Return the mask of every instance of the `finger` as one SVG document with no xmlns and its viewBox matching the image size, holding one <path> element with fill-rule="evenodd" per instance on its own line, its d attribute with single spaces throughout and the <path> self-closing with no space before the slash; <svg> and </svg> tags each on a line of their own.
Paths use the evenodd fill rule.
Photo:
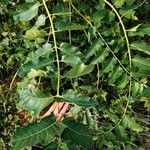
<svg viewBox="0 0 150 150">
<path fill-rule="evenodd" d="M 64 102 L 60 102 L 62 103 L 59 103 L 59 111 L 60 111 L 64 104 Z"/>
<path fill-rule="evenodd" d="M 62 109 L 57 116 L 57 119 L 55 120 L 59 121 L 64 115 L 68 109 L 69 108 L 69 104 L 67 102 L 63 107 Z"/>
<path fill-rule="evenodd" d="M 57 105 L 57 102 L 56 102 L 54 103 L 53 103 L 49 109 L 42 117 L 43 118 L 49 116 L 55 109 Z"/>
<path fill-rule="evenodd" d="M 57 103 L 57 104 L 54 111 L 54 115 L 57 116 L 59 112 L 59 103 Z"/>
</svg>

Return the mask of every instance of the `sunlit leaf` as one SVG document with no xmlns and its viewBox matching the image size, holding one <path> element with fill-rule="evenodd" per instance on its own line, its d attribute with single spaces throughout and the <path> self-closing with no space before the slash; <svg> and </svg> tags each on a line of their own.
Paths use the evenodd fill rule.
<svg viewBox="0 0 150 150">
<path fill-rule="evenodd" d="M 43 30 L 39 30 L 35 28 L 31 28 L 30 30 L 27 30 L 24 36 L 25 39 L 30 40 L 36 40 L 38 38 L 44 38 L 42 37 L 46 36 L 46 32 Z"/>
<path fill-rule="evenodd" d="M 30 3 L 25 3 L 19 6 L 18 7 L 16 11 L 16 15 L 14 17 L 15 21 L 28 21 L 34 18 L 38 13 L 38 8 L 40 5 L 40 3 L 38 2 L 34 3 L 36 2 L 32 2 Z"/>
<path fill-rule="evenodd" d="M 38 19 L 35 24 L 35 27 L 37 27 L 45 25 L 46 16 L 43 14 L 41 14 L 38 18 Z"/>
</svg>

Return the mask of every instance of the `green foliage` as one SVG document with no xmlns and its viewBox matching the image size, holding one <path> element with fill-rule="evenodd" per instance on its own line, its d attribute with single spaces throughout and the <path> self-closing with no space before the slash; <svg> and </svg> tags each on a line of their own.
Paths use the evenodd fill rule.
<svg viewBox="0 0 150 150">
<path fill-rule="evenodd" d="M 139 136 L 143 137 L 142 132 L 147 132 L 146 127 L 141 118 L 135 117 L 135 113 L 139 113 L 139 109 L 149 108 L 149 92 L 150 50 L 149 42 L 150 28 L 149 19 L 145 15 L 150 13 L 148 1 L 122 0 L 99 0 L 101 1 L 71 0 L 50 1 L 42 0 L 30 0 L 13 2 L 7 0 L 3 0 L 0 4 L 0 70 L 0 84 L 9 78 L 10 88 L 14 88 L 17 100 L 16 103 L 18 110 L 24 111 L 32 116 L 26 116 L 34 119 L 21 128 L 18 124 L 14 134 L 11 139 L 11 143 L 12 149 L 20 150 L 27 147 L 37 146 L 41 146 L 46 149 L 61 149 L 59 150 L 78 149 L 108 149 L 112 150 L 129 149 L 138 149 L 139 145 Z M 68 102 L 71 106 L 63 121 L 57 122 L 53 116 L 41 119 L 41 115 L 50 105 L 53 101 L 64 102 Z"/>
</svg>

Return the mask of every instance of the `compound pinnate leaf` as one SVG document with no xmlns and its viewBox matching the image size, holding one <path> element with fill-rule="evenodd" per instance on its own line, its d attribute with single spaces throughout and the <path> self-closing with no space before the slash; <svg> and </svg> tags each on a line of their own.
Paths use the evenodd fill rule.
<svg viewBox="0 0 150 150">
<path fill-rule="evenodd" d="M 69 70 L 65 76 L 68 78 L 74 78 L 82 76 L 87 74 L 93 71 L 94 67 L 94 65 L 93 64 L 89 65 L 85 65 L 82 63 L 83 64 L 73 66 L 73 67 L 70 71 Z"/>
<path fill-rule="evenodd" d="M 20 100 L 17 105 L 20 108 L 24 108 L 24 109 L 29 111 L 34 113 L 33 114 L 33 115 L 38 116 L 39 116 L 40 113 L 43 109 L 44 108 L 49 105 L 51 101 L 52 102 L 54 99 L 52 98 L 48 95 L 39 90 L 35 90 L 35 91 L 27 89 L 23 90 L 19 90 L 18 92 L 19 100 Z"/>
<path fill-rule="evenodd" d="M 38 13 L 38 8 L 40 5 L 40 3 L 39 2 L 35 3 L 36 2 L 33 2 L 29 3 L 25 3 L 19 6 L 18 7 L 16 11 L 16 15 L 14 16 L 14 20 L 17 21 L 28 21 L 34 18 Z"/>
<path fill-rule="evenodd" d="M 13 150 L 21 150 L 26 147 L 32 146 L 39 143 L 44 144 L 48 144 L 54 136 L 61 134 L 65 127 L 65 125 L 60 122 L 56 122 L 54 117 L 53 116 L 49 116 L 43 119 L 38 123 L 37 122 L 35 123 L 29 124 L 29 125 L 22 128 L 23 127 L 18 127 L 16 130 L 16 131 L 12 137 L 10 144 L 11 144 Z"/>
<path fill-rule="evenodd" d="M 85 148 L 92 149 L 92 145 L 93 143 L 92 139 L 92 135 L 85 125 L 75 121 L 71 119 L 64 119 L 63 122 L 67 127 L 64 131 L 63 134 L 65 139 L 77 144 L 78 145 L 80 145 L 84 147 Z"/>
</svg>

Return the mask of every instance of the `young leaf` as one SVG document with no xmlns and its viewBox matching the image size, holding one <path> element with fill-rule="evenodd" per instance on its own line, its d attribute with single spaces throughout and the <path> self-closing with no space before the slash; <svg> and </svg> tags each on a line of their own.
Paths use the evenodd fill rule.
<svg viewBox="0 0 150 150">
<path fill-rule="evenodd" d="M 21 150 L 26 147 L 32 146 L 39 143 L 44 144 L 48 144 L 54 136 L 61 134 L 65 127 L 65 125 L 60 122 L 56 122 L 54 117 L 53 116 L 49 116 L 43 119 L 38 123 L 37 122 L 35 123 L 29 124 L 29 125 L 22 128 L 20 127 L 18 127 L 16 131 L 12 137 L 10 142 L 13 149 L 14 150 Z"/>
<path fill-rule="evenodd" d="M 113 83 L 121 76 L 124 71 L 123 70 L 120 66 L 118 67 L 117 67 L 111 75 L 111 76 L 108 81 L 109 86 L 110 85 L 115 85 Z"/>
<path fill-rule="evenodd" d="M 98 51 L 95 57 L 91 62 L 91 64 L 97 64 L 103 61 L 105 58 L 106 57 L 110 54 L 109 53 L 108 49 L 104 48 L 106 49 L 100 49 L 102 50 Z"/>
<path fill-rule="evenodd" d="M 128 116 L 125 116 L 122 121 L 123 126 L 137 132 L 139 132 L 143 131 L 142 127 L 139 127 L 141 126 L 137 123 L 136 122 L 134 119 Z"/>
<path fill-rule="evenodd" d="M 131 43 L 131 47 L 132 49 L 140 51 L 146 54 L 150 55 L 150 46 L 148 45 L 144 42 L 134 41 L 136 42 Z"/>
<path fill-rule="evenodd" d="M 48 95 L 39 90 L 35 90 L 35 91 L 27 89 L 23 90 L 20 90 L 18 91 L 19 101 L 17 105 L 18 107 L 23 108 L 26 110 L 31 111 L 29 112 L 33 112 L 33 115 L 38 116 L 39 116 L 40 113 L 43 109 L 44 108 L 49 105 L 51 101 L 52 102 L 54 99 L 52 98 Z"/>
<path fill-rule="evenodd" d="M 36 2 L 33 2 L 29 3 L 25 3 L 19 6 L 16 11 L 16 15 L 14 16 L 14 20 L 17 21 L 28 21 L 32 19 L 36 16 L 38 12 L 38 8 L 40 5 L 40 3 L 38 2 L 34 3 Z"/>
<path fill-rule="evenodd" d="M 65 139 L 82 146 L 85 148 L 92 149 L 93 140 L 92 142 L 92 136 L 90 132 L 85 125 L 82 124 L 73 120 L 69 119 L 65 119 L 64 118 L 63 123 L 68 127 L 64 130 L 63 135 Z"/>
<path fill-rule="evenodd" d="M 84 25 L 79 24 L 70 22 L 66 22 L 60 21 L 58 22 L 56 22 L 55 26 L 58 31 L 62 31 L 73 30 L 81 30 L 86 28 L 86 26 Z"/>
<path fill-rule="evenodd" d="M 60 47 L 62 54 L 62 60 L 67 64 L 73 66 L 77 64 L 80 64 L 82 62 L 80 58 L 81 57 L 81 53 L 78 48 L 73 46 L 70 44 L 66 43 L 62 43 L 60 46 Z"/>
<path fill-rule="evenodd" d="M 36 40 L 38 38 L 44 38 L 42 37 L 46 36 L 46 32 L 42 30 L 39 30 L 35 28 L 31 28 L 30 30 L 27 30 L 24 36 L 25 39 L 28 40 Z"/>
<path fill-rule="evenodd" d="M 67 90 L 67 94 L 66 92 L 61 99 L 60 100 L 60 101 L 72 103 L 77 105 L 82 106 L 88 108 L 86 107 L 96 106 L 97 104 L 95 100 L 90 98 L 91 97 L 85 96 L 83 95 L 76 92 L 77 91 L 70 90 L 68 92 Z"/>
<path fill-rule="evenodd" d="M 100 39 L 96 39 L 89 48 L 86 53 L 85 59 L 87 59 L 96 53 L 96 51 L 98 51 L 102 45 L 104 45 L 103 41 Z"/>
<path fill-rule="evenodd" d="M 68 78 L 74 78 L 82 76 L 87 74 L 93 71 L 94 67 L 94 65 L 93 64 L 89 65 L 85 65 L 82 63 L 83 64 L 73 66 L 73 67 L 70 71 L 69 70 L 65 76 Z"/>
<path fill-rule="evenodd" d="M 105 63 L 100 71 L 100 74 L 103 74 L 108 73 L 113 70 L 113 67 L 114 69 L 116 62 L 117 64 L 117 60 L 114 58 L 111 59 L 106 61 L 106 63 Z"/>
<path fill-rule="evenodd" d="M 135 67 L 137 67 L 141 70 L 145 70 L 149 71 L 150 69 L 150 59 L 148 58 L 136 56 L 132 59 L 132 61 Z"/>
</svg>

